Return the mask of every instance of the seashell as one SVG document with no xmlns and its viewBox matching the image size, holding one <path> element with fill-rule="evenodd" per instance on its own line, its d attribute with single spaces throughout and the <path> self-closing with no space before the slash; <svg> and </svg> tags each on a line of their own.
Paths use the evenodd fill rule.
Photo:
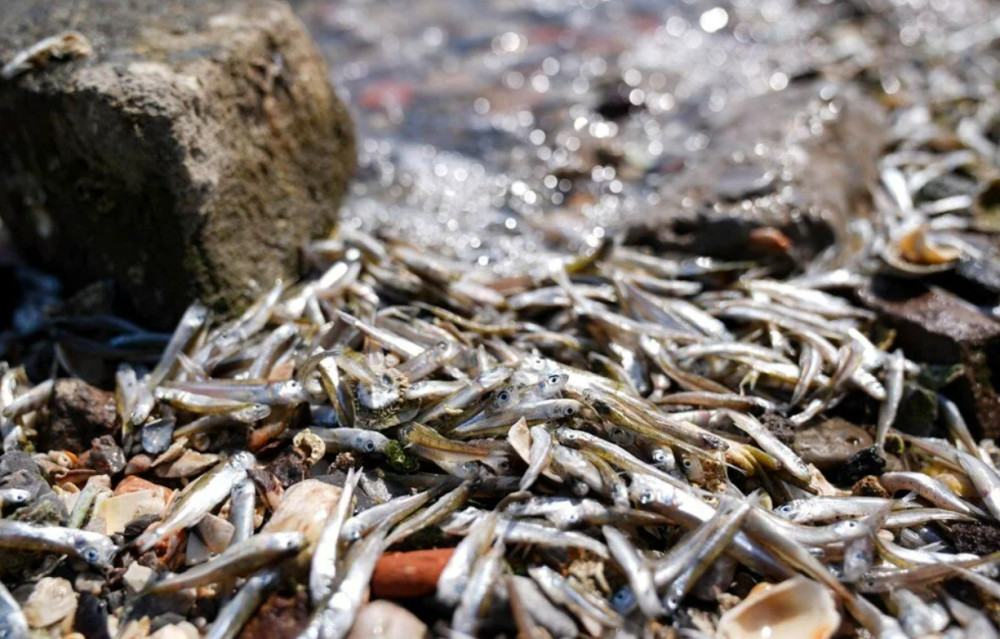
<svg viewBox="0 0 1000 639">
<path fill-rule="evenodd" d="M 328 518 L 333 512 L 340 498 L 342 488 L 314 479 L 308 479 L 290 487 L 285 493 L 270 519 L 261 531 L 262 533 L 281 532 L 300 532 L 304 534 L 308 542 L 301 553 L 293 560 L 297 566 L 307 570 L 313 547 L 318 540 Z"/>
<path fill-rule="evenodd" d="M 926 225 L 919 225 L 889 242 L 883 251 L 882 256 L 887 265 L 899 276 L 920 276 L 947 271 L 953 268 L 962 256 L 962 250 L 946 238 L 930 233 Z"/>
<path fill-rule="evenodd" d="M 158 477 L 167 478 L 185 478 L 201 474 L 218 463 L 220 459 L 219 455 L 202 453 L 189 449 L 183 452 L 179 458 L 167 464 L 158 466 L 153 471 Z"/>
<path fill-rule="evenodd" d="M 376 638 L 381 639 L 417 639 L 430 636 L 427 626 L 409 610 L 387 600 L 377 600 L 369 603 L 360 610 L 350 633 L 348 639 Z"/>
<path fill-rule="evenodd" d="M 122 575 L 122 579 L 129 591 L 134 594 L 142 590 L 146 585 L 154 574 L 153 570 L 136 562 L 132 562 Z"/>
<path fill-rule="evenodd" d="M 234 526 L 224 518 L 210 514 L 201 519 L 197 526 L 197 532 L 201 539 L 211 552 L 215 554 L 223 552 L 228 546 L 234 531 Z"/>
<path fill-rule="evenodd" d="M 60 578 L 46 577 L 38 582 L 23 607 L 23 612 L 31 628 L 43 628 L 51 626 L 73 615 L 77 606 L 77 594 L 68 580 Z"/>
<path fill-rule="evenodd" d="M 183 622 L 163 626 L 151 635 L 149 639 L 198 639 L 200 635 L 199 631 L 190 622 L 182 621 Z"/>
<path fill-rule="evenodd" d="M 326 445 L 316 434 L 308 430 L 304 430 L 295 435 L 293 442 L 294 447 L 302 456 L 306 461 L 310 467 L 322 460 L 326 452 Z"/>
<path fill-rule="evenodd" d="M 828 639 L 833 636 L 840 624 L 841 618 L 831 594 L 825 587 L 812 580 L 799 576 L 776 585 L 759 589 L 755 588 L 745 600 L 722 615 L 718 625 L 718 635 L 725 639 Z"/>
<path fill-rule="evenodd" d="M 201 539 L 198 535 L 192 534 L 187 536 L 187 540 L 184 557 L 184 562 L 186 566 L 191 566 L 202 563 L 209 560 L 214 555 L 209 548 Z"/>
<path fill-rule="evenodd" d="M 140 434 L 140 440 L 142 448 L 145 452 L 151 455 L 159 455 L 165 452 L 171 446 L 173 439 L 173 434 L 176 420 L 172 417 L 168 417 L 153 421 L 148 423 L 143 426 Z"/>
<path fill-rule="evenodd" d="M 93 515 L 93 519 L 104 519 L 105 534 L 115 534 L 123 532 L 128 524 L 142 516 L 152 514 L 159 515 L 163 513 L 167 504 L 164 494 L 148 489 L 122 493 L 104 500 L 96 506 Z"/>
</svg>

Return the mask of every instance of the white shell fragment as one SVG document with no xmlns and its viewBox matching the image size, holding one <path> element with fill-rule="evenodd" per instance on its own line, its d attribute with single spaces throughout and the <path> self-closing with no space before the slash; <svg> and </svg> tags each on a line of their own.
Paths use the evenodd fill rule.
<svg viewBox="0 0 1000 639">
<path fill-rule="evenodd" d="M 166 503 L 162 495 L 150 490 L 140 490 L 133 492 L 122 494 L 106 499 L 98 504 L 94 513 L 93 519 L 103 519 L 105 527 L 105 534 L 115 534 L 123 532 L 127 524 L 144 515 L 153 514 L 162 514 L 166 507 Z"/>
<path fill-rule="evenodd" d="M 47 577 L 40 580 L 37 584 L 23 607 L 23 612 L 31 628 L 45 628 L 53 625 L 74 614 L 77 606 L 77 594 L 68 580 L 60 578 Z"/>
<path fill-rule="evenodd" d="M 725 639 L 830 639 L 839 627 L 841 618 L 831 594 L 825 587 L 812 580 L 799 576 L 762 590 L 751 593 L 746 599 L 723 615 L 718 624 L 718 635 Z"/>
</svg>

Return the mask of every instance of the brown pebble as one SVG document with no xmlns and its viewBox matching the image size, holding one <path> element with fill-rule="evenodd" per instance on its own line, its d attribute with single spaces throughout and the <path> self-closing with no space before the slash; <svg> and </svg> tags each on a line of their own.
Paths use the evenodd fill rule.
<svg viewBox="0 0 1000 639">
<path fill-rule="evenodd" d="M 864 477 L 859 480 L 852 486 L 851 491 L 853 495 L 857 496 L 886 498 L 890 497 L 889 493 L 883 487 L 876 476 L 870 475 Z"/>
<path fill-rule="evenodd" d="M 124 474 L 129 476 L 142 474 L 149 470 L 152 465 L 153 458 L 146 454 L 137 454 L 128 461 L 124 470 Z"/>
<path fill-rule="evenodd" d="M 1000 550 L 1000 526 L 978 522 L 957 522 L 947 527 L 956 550 L 961 553 L 971 553 L 981 556 L 985 556 Z"/>
<path fill-rule="evenodd" d="M 274 594 L 260 607 L 256 613 L 248 622 L 240 634 L 240 639 L 292 639 L 298 636 L 308 623 L 309 617 L 309 611 L 308 594 L 304 590 L 296 592 L 291 598 Z"/>
<path fill-rule="evenodd" d="M 796 432 L 793 448 L 806 463 L 811 463 L 821 470 L 826 471 L 841 465 L 859 451 L 872 446 L 873 440 L 867 431 L 845 420 L 838 418 L 831 418 L 815 426 Z"/>
<path fill-rule="evenodd" d="M 791 239 L 778 229 L 771 227 L 759 227 L 751 230 L 749 234 L 749 242 L 752 249 L 759 252 L 771 254 L 780 254 L 789 252 L 794 245 Z"/>
<path fill-rule="evenodd" d="M 386 553 L 377 562 L 372 581 L 373 595 L 380 598 L 397 599 L 424 596 L 435 592 L 439 576 L 454 552 L 453 548 Z"/>
</svg>

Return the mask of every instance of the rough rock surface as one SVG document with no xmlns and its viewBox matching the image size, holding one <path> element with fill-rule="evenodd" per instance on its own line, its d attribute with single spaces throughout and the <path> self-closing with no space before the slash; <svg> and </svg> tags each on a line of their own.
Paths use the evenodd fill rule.
<svg viewBox="0 0 1000 639">
<path fill-rule="evenodd" d="M 90 448 L 93 439 L 110 433 L 114 428 L 116 416 L 116 405 L 113 393 L 95 388 L 78 379 L 67 378 L 56 380 L 48 406 L 48 422 L 38 427 L 37 444 L 40 450 L 67 450 L 79 454 Z"/>
<path fill-rule="evenodd" d="M 326 67 L 303 26 L 280 0 L 91 0 L 86 3 L 7 0 L 0 14 L 0 61 L 7 63 L 26 48 L 69 27 L 89 39 L 92 54 L 74 59 L 52 60 L 0 84 L 0 211 L 22 251 L 76 284 L 111 276 L 125 295 L 124 304 L 155 324 L 168 325 L 196 295 L 220 307 L 238 305 L 255 286 L 267 286 L 275 277 L 292 277 L 297 267 L 297 248 L 306 238 L 324 233 L 334 222 L 337 205 L 355 163 L 353 131 L 348 115 L 328 84 Z"/>
<path fill-rule="evenodd" d="M 830 83 L 810 82 L 739 101 L 726 110 L 714 124 L 715 133 L 707 150 L 662 190 L 664 206 L 640 220 L 628 220 L 632 236 L 701 254 L 740 258 L 773 251 L 789 252 L 804 259 L 833 244 L 838 252 L 851 250 L 850 220 L 870 209 L 869 187 L 877 177 L 877 159 L 884 142 L 884 111 L 878 104 L 853 90 Z"/>
<path fill-rule="evenodd" d="M 964 417 L 983 437 L 1000 437 L 1000 323 L 984 314 L 961 298 L 940 288 L 931 288 L 890 278 L 877 278 L 871 287 L 860 292 L 861 300 L 897 330 L 896 344 L 912 359 L 933 364 L 963 364 L 963 375 L 947 391 L 958 403 Z"/>
</svg>

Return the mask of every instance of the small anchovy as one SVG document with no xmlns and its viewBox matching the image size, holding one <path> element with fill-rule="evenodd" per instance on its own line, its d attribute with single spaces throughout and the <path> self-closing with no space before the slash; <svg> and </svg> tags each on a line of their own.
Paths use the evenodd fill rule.
<svg viewBox="0 0 1000 639">
<path fill-rule="evenodd" d="M 966 515 L 984 518 L 989 518 L 988 514 L 979 508 L 968 503 L 953 493 L 946 485 L 934 478 L 923 473 L 913 472 L 890 472 L 881 474 L 879 481 L 884 489 L 891 494 L 900 491 L 911 491 L 935 505 L 947 509 Z"/>
<path fill-rule="evenodd" d="M 250 537 L 255 531 L 256 488 L 252 480 L 248 477 L 235 484 L 231 491 L 229 511 L 229 521 L 233 526 L 233 534 L 228 544 L 234 545 Z"/>
<path fill-rule="evenodd" d="M 105 570 L 109 568 L 112 560 L 119 550 L 109 537 L 99 533 L 58 526 L 44 525 L 34 525 L 22 522 L 4 519 L 0 519 L 0 547 L 7 548 L 69 555 L 82 560 L 96 569 Z"/>
<path fill-rule="evenodd" d="M 493 536 L 499 517 L 495 511 L 489 514 L 473 526 L 463 540 L 456 546 L 452 555 L 438 579 L 436 593 L 436 599 L 443 604 L 449 606 L 454 606 L 458 604 L 473 572 L 473 568 L 477 559 L 484 554 Z"/>
<path fill-rule="evenodd" d="M 31 499 L 31 494 L 28 490 L 15 488 L 2 488 L 0 491 L 0 511 L 8 507 L 19 507 L 28 503 Z"/>
<path fill-rule="evenodd" d="M 581 621 L 588 620 L 593 621 L 605 628 L 617 628 L 621 626 L 623 619 L 610 607 L 603 608 L 595 605 L 593 601 L 583 596 L 569 581 L 547 566 L 542 565 L 528 568 L 528 573 L 549 599 L 556 603 L 564 606 L 576 615 Z"/>
<path fill-rule="evenodd" d="M 513 370 L 506 366 L 501 366 L 483 373 L 465 387 L 432 407 L 416 415 L 415 421 L 426 424 L 441 417 L 453 415 L 459 412 L 464 408 L 501 385 L 513 374 Z"/>
<path fill-rule="evenodd" d="M 524 418 L 528 424 L 536 424 L 540 422 L 567 418 L 579 413 L 583 406 L 580 402 L 573 399 L 545 399 L 516 406 L 507 411 L 497 415 L 473 419 L 457 426 L 451 430 L 451 434 L 465 437 L 489 434 L 498 431 L 505 431 L 519 419 Z"/>
<path fill-rule="evenodd" d="M 281 582 L 282 572 L 276 568 L 269 568 L 260 571 L 249 578 L 239 589 L 233 597 L 220 608 L 215 620 L 206 632 L 205 639 L 234 639 L 254 614 L 270 592 L 277 589 Z"/>
<path fill-rule="evenodd" d="M 722 516 L 712 528 L 711 532 L 705 539 L 701 549 L 694 561 L 685 566 L 671 583 L 663 600 L 667 612 L 674 613 L 679 607 L 683 599 L 698 580 L 727 547 L 738 530 L 751 507 L 751 499 L 756 499 L 755 495 L 731 505 L 725 503 L 718 508 Z"/>
<path fill-rule="evenodd" d="M 344 523 L 341 534 L 341 540 L 347 542 L 356 541 L 385 521 L 396 523 L 427 503 L 436 494 L 434 489 L 411 495 L 398 497 L 385 503 L 374 506 L 353 516 Z"/>
<path fill-rule="evenodd" d="M 666 611 L 658 599 L 651 570 L 648 565 L 624 534 L 612 526 L 603 526 L 602 531 L 611 554 L 622 570 L 628 580 L 635 597 L 638 606 L 647 617 L 654 618 L 664 615 Z"/>
<path fill-rule="evenodd" d="M 517 629 L 520 637 L 527 639 L 545 639 L 551 637 L 572 637 L 577 636 L 578 630 L 573 618 L 552 604 L 531 578 L 515 575 L 506 575 L 504 582 Z"/>
<path fill-rule="evenodd" d="M 244 576 L 280 559 L 297 553 L 305 543 L 305 536 L 300 532 L 278 532 L 255 535 L 229 547 L 221 554 L 203 563 L 190 568 L 182 573 L 170 575 L 153 583 L 145 588 L 142 594 L 157 594 L 192 588 L 230 578 Z"/>
<path fill-rule="evenodd" d="M 29 639 L 29 627 L 25 616 L 21 608 L 13 596 L 4 585 L 0 582 L 0 639 Z"/>
<path fill-rule="evenodd" d="M 34 386 L 26 392 L 17 396 L 0 411 L 3 417 L 7 419 L 14 419 L 30 412 L 36 411 L 45 405 L 51 396 L 54 386 L 55 380 L 51 379 Z"/>
<path fill-rule="evenodd" d="M 159 399 L 166 399 L 170 397 L 168 390 L 174 390 L 238 403 L 277 406 L 302 403 L 308 400 L 308 396 L 300 383 L 296 380 L 287 380 L 272 382 L 265 382 L 254 380 L 230 380 L 226 379 L 186 382 L 169 382 L 158 388 L 155 394 Z"/>
<path fill-rule="evenodd" d="M 774 508 L 774 513 L 794 523 L 805 524 L 820 522 L 827 522 L 840 519 L 862 517 L 886 506 L 893 506 L 896 500 L 874 497 L 835 497 L 813 496 L 808 498 L 791 501 Z"/>
<path fill-rule="evenodd" d="M 115 387 L 116 409 L 122 428 L 123 441 L 130 442 L 135 427 L 131 419 L 139 400 L 139 383 L 135 370 L 127 364 L 121 364 L 116 372 L 115 379 Z"/>
<path fill-rule="evenodd" d="M 545 471 L 551 463 L 553 455 L 553 440 L 549 431 L 542 424 L 530 427 L 531 443 L 529 451 L 529 465 L 519 482 L 519 490 L 526 491 L 537 481 L 539 475 Z"/>
<path fill-rule="evenodd" d="M 351 451 L 364 454 L 384 453 L 390 441 L 387 437 L 376 431 L 354 428 L 326 428 L 311 426 L 305 430 L 314 434 L 327 445 L 328 449 Z"/>
<path fill-rule="evenodd" d="M 234 413 L 263 405 L 245 401 L 227 399 L 194 393 L 180 389 L 163 386 L 158 386 L 154 392 L 155 399 L 166 402 L 179 409 L 193 413 L 213 415 L 229 413 Z"/>
<path fill-rule="evenodd" d="M 349 326 L 358 330 L 384 348 L 401 356 L 406 359 L 414 358 L 422 354 L 426 349 L 422 346 L 382 328 L 370 325 L 342 311 L 336 311 L 338 317 Z"/>
<path fill-rule="evenodd" d="M 450 362 L 460 354 L 461 350 L 457 343 L 450 341 L 445 341 L 426 349 L 421 353 L 398 366 L 397 370 L 411 385 L 425 378 Z"/>
<path fill-rule="evenodd" d="M 453 614 L 451 628 L 461 636 L 477 636 L 480 618 L 487 608 L 491 599 L 491 595 L 501 574 L 503 563 L 504 544 L 502 539 L 496 539 L 489 551 L 477 559 L 465 588 L 461 593 L 459 602 Z"/>
<path fill-rule="evenodd" d="M 807 484 L 811 481 L 812 474 L 808 467 L 797 454 L 780 441 L 757 420 L 752 416 L 725 409 L 725 413 L 736 427 L 751 437 L 764 451 L 773 456 L 780 462 L 784 470 L 791 474 L 794 478 Z"/>
<path fill-rule="evenodd" d="M 464 504 L 472 494 L 472 482 L 467 479 L 451 491 L 443 495 L 434 503 L 424 510 L 415 514 L 409 518 L 402 521 L 387 537 L 388 544 L 392 545 L 401 541 L 410 535 L 427 527 L 437 524 Z"/>
<path fill-rule="evenodd" d="M 147 552 L 162 540 L 179 531 L 194 525 L 202 518 L 229 496 L 234 486 L 247 477 L 247 471 L 255 465 L 254 456 L 248 452 L 242 451 L 221 462 L 208 472 L 187 486 L 172 502 L 162 521 L 152 530 L 145 533 L 136 539 L 134 543 L 140 552 Z"/>
<path fill-rule="evenodd" d="M 389 545 L 386 539 L 388 525 L 382 524 L 367 537 L 353 544 L 345 558 L 345 567 L 344 576 L 336 590 L 323 602 L 306 627 L 299 635 L 300 639 L 341 639 L 346 636 L 354 622 L 368 588 L 378 559 Z"/>
<path fill-rule="evenodd" d="M 954 451 L 962 467 L 974 486 L 983 504 L 995 520 L 1000 520 L 1000 476 L 993 468 L 982 461 L 977 457 L 960 450 Z"/>
<path fill-rule="evenodd" d="M 885 370 L 885 377 L 886 398 L 881 404 L 878 417 L 875 441 L 876 446 L 881 450 L 884 445 L 885 439 L 891 426 L 895 421 L 899 406 L 903 393 L 903 385 L 905 369 L 903 353 L 898 349 L 888 358 Z"/>
<path fill-rule="evenodd" d="M 579 532 L 561 530 L 546 524 L 542 524 L 527 520 L 518 520 L 502 517 L 497 525 L 496 535 L 500 537 L 509 545 L 524 544 L 550 548 L 578 548 L 590 552 L 596 556 L 605 559 L 610 558 L 606 546 L 590 536 Z M 475 508 L 467 508 L 466 510 L 455 514 L 441 524 L 442 530 L 450 534 L 466 534 L 471 528 L 473 521 L 485 516 L 485 512 Z"/>
<path fill-rule="evenodd" d="M 210 317 L 210 310 L 198 301 L 187 308 L 177 325 L 157 364 L 144 383 L 150 389 L 157 387 L 166 379 L 177 363 L 179 356 L 190 347 L 207 323 Z"/>
<path fill-rule="evenodd" d="M 332 590 L 337 572 L 338 553 L 341 540 L 341 534 L 345 523 L 353 512 L 356 487 L 363 473 L 352 467 L 348 472 L 335 510 L 329 517 L 314 547 L 310 565 L 309 582 L 309 590 L 310 598 L 314 606 L 324 600 Z"/>
<path fill-rule="evenodd" d="M 109 483 L 106 476 L 95 476 L 89 478 L 83 489 L 79 493 L 67 520 L 67 527 L 72 528 L 83 528 L 87 521 L 100 493 L 103 492 L 110 495 Z"/>
</svg>

